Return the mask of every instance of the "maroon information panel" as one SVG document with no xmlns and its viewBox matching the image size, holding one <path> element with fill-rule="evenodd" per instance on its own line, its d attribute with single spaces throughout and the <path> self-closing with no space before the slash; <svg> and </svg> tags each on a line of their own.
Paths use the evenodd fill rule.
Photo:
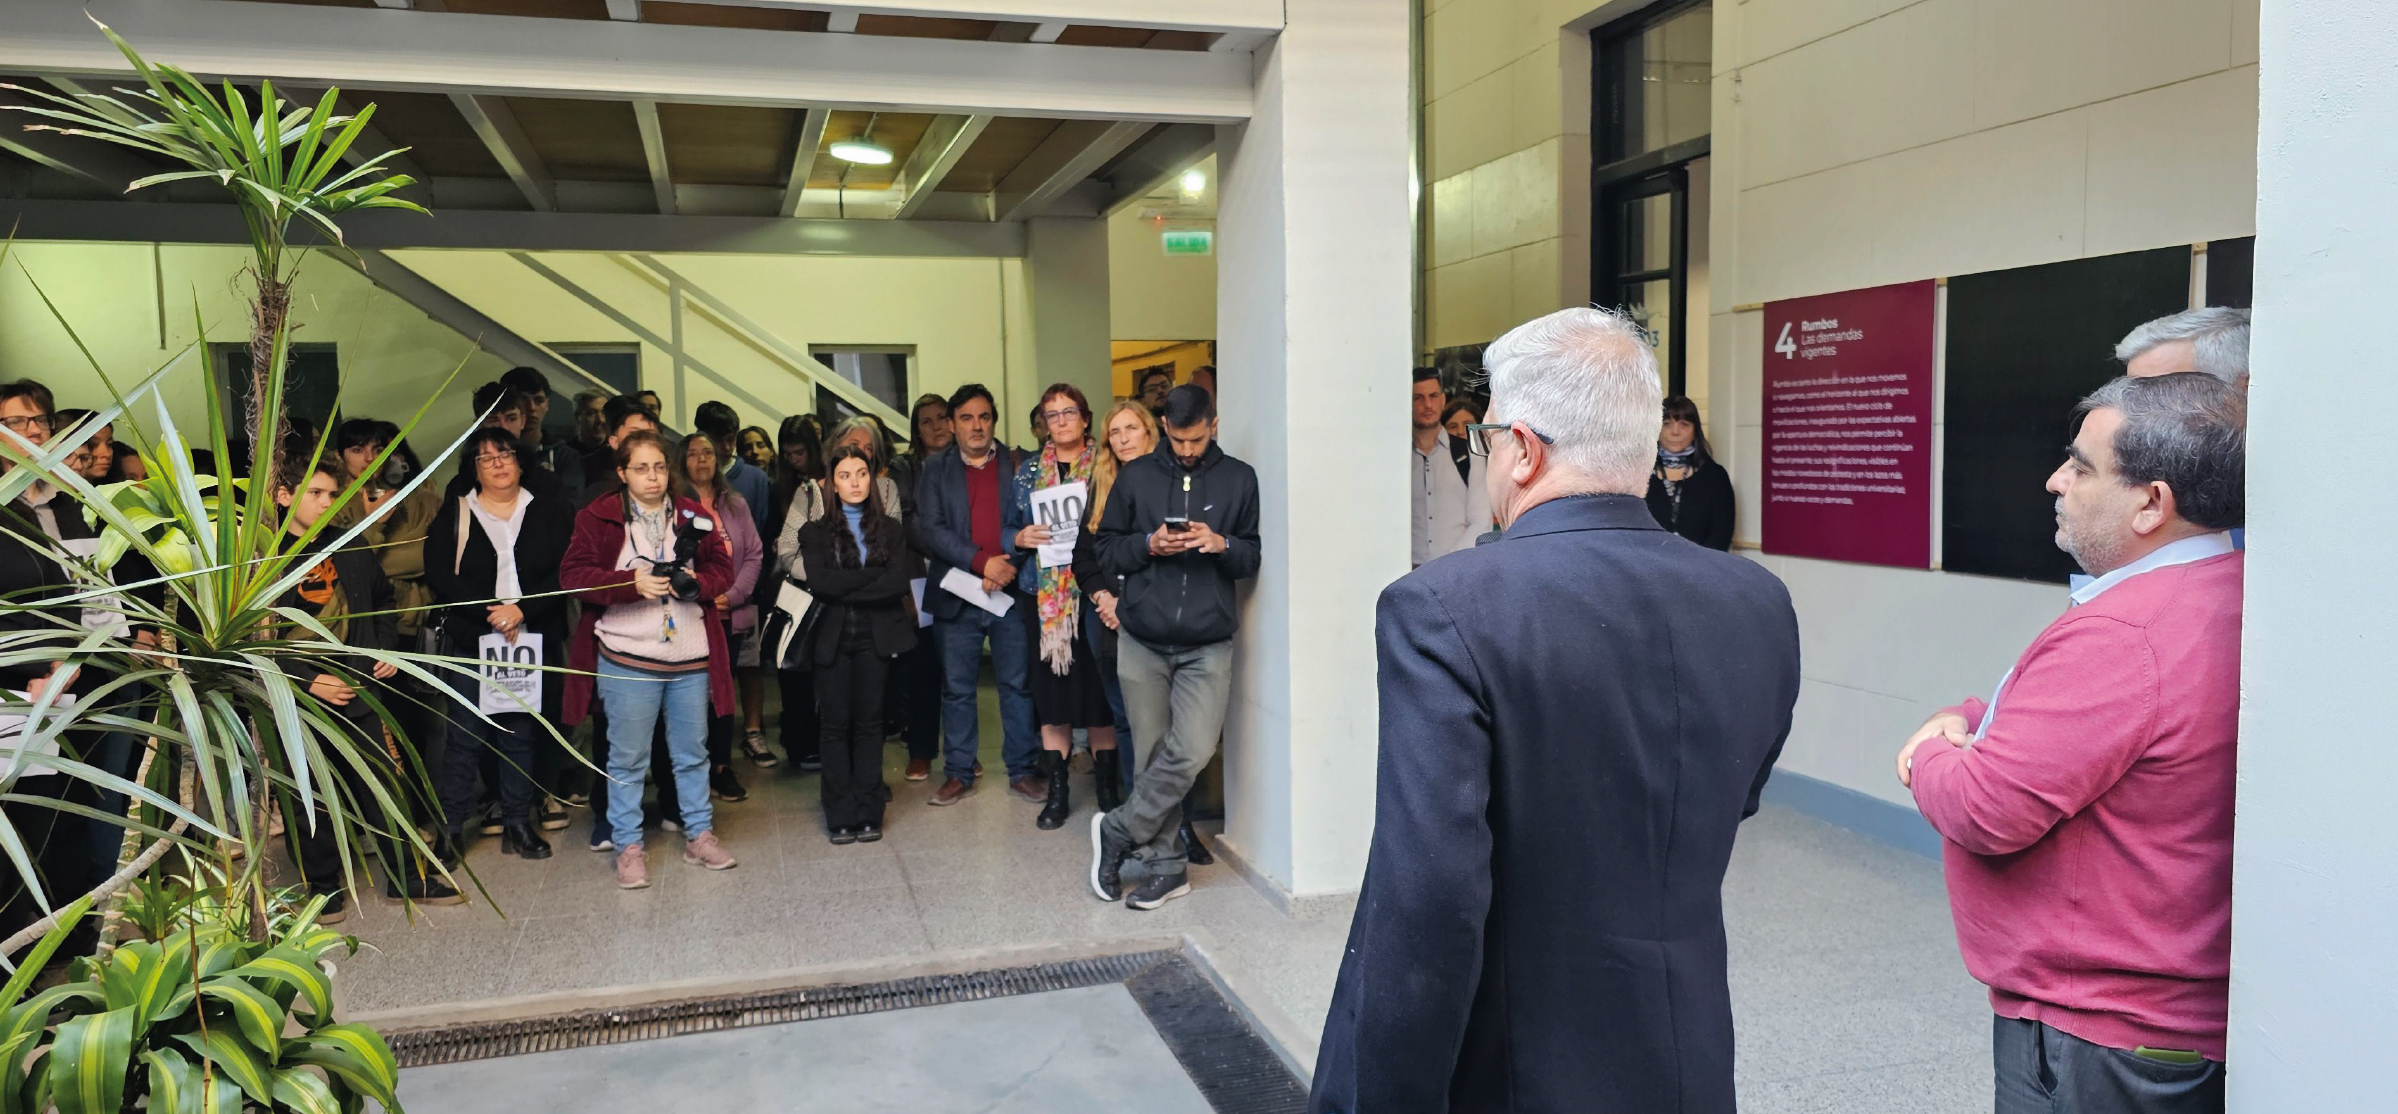
<svg viewBox="0 0 2398 1114">
<path fill-rule="evenodd" d="M 1935 282 L 1928 280 L 1768 303 L 1765 307 L 1762 548 L 1768 553 L 1925 569 L 1930 565 L 1935 302 Z"/>
</svg>

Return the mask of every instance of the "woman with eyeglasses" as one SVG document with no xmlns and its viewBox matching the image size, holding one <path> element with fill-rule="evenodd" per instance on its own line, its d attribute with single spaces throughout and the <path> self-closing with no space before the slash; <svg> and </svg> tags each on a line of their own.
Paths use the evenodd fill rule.
<svg viewBox="0 0 2398 1114">
<path fill-rule="evenodd" d="M 1012 497 L 1019 517 L 1034 524 L 1023 527 L 1013 541 L 1028 554 L 1018 575 L 1018 586 L 1036 605 L 1021 609 L 1040 658 L 1029 669 L 1028 685 L 1043 746 L 1041 775 L 1048 779 L 1048 795 L 1035 824 L 1044 831 L 1061 827 L 1071 815 L 1067 760 L 1076 728 L 1088 732 L 1097 780 L 1104 784 L 1117 776 L 1115 717 L 1107 701 L 1089 639 L 1081 637 L 1086 620 L 1085 589 L 1072 562 L 1071 546 L 1058 558 L 1036 552 L 1087 518 L 1096 469 L 1108 456 L 1090 437 L 1091 413 L 1082 391 L 1062 382 L 1045 391 L 1037 412 L 1046 435 L 1040 452 L 1027 456 L 1015 480 Z M 1045 514 L 1033 505 L 1036 493 L 1068 484 L 1082 487 L 1081 505 L 1059 504 L 1070 517 L 1057 527 L 1042 524 Z"/>
<path fill-rule="evenodd" d="M 524 487 L 516 439 L 502 428 L 487 427 L 472 434 L 461 450 L 469 492 L 455 500 L 443 500 L 424 537 L 425 579 L 437 604 L 438 652 L 459 657 L 488 658 L 493 650 L 525 665 L 562 666 L 567 634 L 567 600 L 559 594 L 561 568 L 574 522 L 574 511 L 563 499 L 536 496 Z M 539 718 L 558 715 L 562 694 L 562 674 L 542 672 L 531 700 L 486 690 L 486 685 L 452 673 L 452 686 L 488 714 L 488 721 L 455 707 L 446 709 L 448 745 L 437 770 L 441 810 L 447 822 L 445 860 L 464 853 L 475 807 L 478 772 L 498 782 L 501 852 L 529 859 L 547 859 L 553 853 L 538 824 L 535 752 L 549 730 Z M 484 751 L 493 751 L 496 761 L 482 761 Z"/>
<path fill-rule="evenodd" d="M 663 721 L 680 802 L 685 862 L 715 871 L 738 865 L 713 832 L 706 738 L 710 714 L 730 715 L 735 702 L 726 637 L 708 602 L 730 591 L 735 569 L 727 547 L 706 540 L 717 525 L 695 500 L 674 498 L 667 445 L 658 434 L 644 430 L 622 437 L 614 454 L 623 491 L 595 499 L 579 513 L 560 579 L 585 605 L 570 648 L 565 713 L 576 724 L 588 715 L 594 691 L 607 711 L 608 773 L 616 786 L 608 795 L 607 829 L 616 852 L 615 873 L 619 888 L 636 889 L 650 885 L 642 822 L 642 797 L 649 771 L 652 734 Z"/>
</svg>

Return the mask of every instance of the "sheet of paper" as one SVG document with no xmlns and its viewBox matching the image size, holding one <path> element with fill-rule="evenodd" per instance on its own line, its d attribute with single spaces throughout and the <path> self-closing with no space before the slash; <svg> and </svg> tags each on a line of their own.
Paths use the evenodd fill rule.
<svg viewBox="0 0 2398 1114">
<path fill-rule="evenodd" d="M 991 593 L 984 590 L 982 580 L 962 570 L 953 568 L 942 579 L 940 588 L 996 616 L 1005 616 L 1013 605 L 1013 598 L 1004 593 Z"/>
<path fill-rule="evenodd" d="M 780 624 L 781 632 L 770 659 L 773 663 L 787 662 L 791 644 L 798 635 L 801 623 L 814 603 L 812 594 L 795 582 L 786 578 L 779 588 L 774 608 L 789 617 L 789 621 Z"/>
<path fill-rule="evenodd" d="M 933 617 L 925 605 L 925 598 L 928 582 L 927 578 L 915 578 L 910 581 L 915 607 L 917 625 L 919 629 L 928 628 L 933 624 Z"/>
<path fill-rule="evenodd" d="M 1034 524 L 1049 527 L 1051 541 L 1038 547 L 1040 565 L 1045 568 L 1061 566 L 1071 562 L 1079 526 L 1088 509 L 1088 484 L 1078 481 L 1033 491 L 1029 497 Z"/>
<path fill-rule="evenodd" d="M 533 711 L 542 710 L 542 673 L 536 667 L 543 665 L 543 635 L 520 632 L 512 643 L 503 635 L 495 632 L 479 637 L 476 651 L 483 664 L 478 708 L 485 714 Z"/>
</svg>

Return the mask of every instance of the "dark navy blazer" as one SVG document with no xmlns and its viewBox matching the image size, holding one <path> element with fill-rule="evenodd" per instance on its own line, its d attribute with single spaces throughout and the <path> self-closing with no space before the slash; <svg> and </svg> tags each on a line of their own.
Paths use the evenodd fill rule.
<svg viewBox="0 0 2398 1114">
<path fill-rule="evenodd" d="M 979 579 L 980 571 L 969 568 L 976 550 L 973 542 L 964 463 L 955 445 L 927 459 L 915 490 L 916 512 L 906 520 L 914 548 L 925 558 L 927 581 L 924 603 L 936 619 L 954 620 L 967 603 L 939 587 L 950 568 L 965 568 Z M 995 444 L 991 467 L 998 468 L 995 489 L 1001 512 L 1000 552 L 1021 565 L 1026 556 L 1014 544 L 1016 535 L 1030 518 L 1019 514 L 1011 492 L 1023 454 L 1003 443 Z"/>
<path fill-rule="evenodd" d="M 1800 681 L 1796 617 L 1781 581 L 1755 562 L 1704 548 L 1662 530 L 1638 496 L 1555 499 L 1523 514 L 1498 541 L 1436 559 L 1385 590 L 1378 605 L 1380 748 L 1376 820 L 1367 872 L 1319 1053 L 1310 1111 L 1358 1114 L 1453 1111 L 1733 1114 L 1733 1041 L 1720 891 L 1738 823 L 1751 813 L 1788 731 Z"/>
</svg>

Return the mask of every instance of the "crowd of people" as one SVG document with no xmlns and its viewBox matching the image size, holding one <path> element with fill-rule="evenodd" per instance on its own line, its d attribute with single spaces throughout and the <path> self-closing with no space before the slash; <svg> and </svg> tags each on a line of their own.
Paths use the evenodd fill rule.
<svg viewBox="0 0 2398 1114">
<path fill-rule="evenodd" d="M 1098 814 L 1121 812 L 1119 834 L 1145 850 L 1148 881 L 1130 886 L 1111 870 L 1102 895 L 1148 909 L 1185 891 L 1185 863 L 1212 861 L 1190 825 L 1186 802 L 1220 735 L 1234 617 L 1231 583 L 1257 568 L 1255 477 L 1214 445 L 1213 374 L 1097 412 L 1077 387 L 1052 385 L 1033 412 L 1034 446 L 1004 444 L 994 394 L 977 384 L 916 400 L 903 439 L 871 416 L 788 416 L 771 436 L 719 400 L 695 407 L 689 435 L 669 435 L 651 393 L 574 395 L 571 420 L 550 425 L 551 384 L 523 366 L 471 392 L 474 422 L 449 471 L 416 482 L 425 465 L 391 422 L 355 416 L 322 431 L 296 419 L 273 493 L 298 538 L 358 479 L 337 526 L 375 515 L 353 546 L 323 554 L 290 603 L 332 618 L 347 644 L 479 660 L 482 672 L 448 674 L 449 701 L 388 670 L 360 671 L 391 690 L 388 742 L 411 749 L 430 776 L 421 804 L 435 856 L 454 865 L 479 838 L 497 837 L 499 854 L 546 860 L 578 809 L 589 810 L 588 846 L 611 856 L 620 887 L 648 886 L 652 836 L 674 834 L 686 864 L 724 871 L 739 861 L 716 831 L 714 807 L 747 799 L 744 777 L 782 767 L 818 777 L 826 840 L 839 845 L 880 841 L 889 820 L 884 748 L 893 739 L 907 747 L 902 779 L 938 782 L 928 802 L 947 807 L 976 793 L 981 779 L 979 689 L 986 653 L 997 680 L 1006 785 L 1042 831 L 1067 825 L 1085 769 Z M 87 416 L 57 409 L 39 383 L 0 389 L 0 421 L 35 446 Z M 321 825 L 291 824 L 294 859 L 335 920 L 348 909 L 338 858 Z M 463 899 L 394 840 L 381 845 L 389 897 L 439 904 Z M 95 482 L 140 478 L 143 458 L 99 428 L 68 464 Z M 312 695 L 358 718 L 369 704 L 331 671 L 307 678 Z M 26 509 L 80 528 L 80 515 L 51 515 L 45 486 Z M 779 695 L 779 734 L 768 736 L 768 691 Z M 1155 755 L 1146 774 L 1122 749 Z"/>
</svg>

